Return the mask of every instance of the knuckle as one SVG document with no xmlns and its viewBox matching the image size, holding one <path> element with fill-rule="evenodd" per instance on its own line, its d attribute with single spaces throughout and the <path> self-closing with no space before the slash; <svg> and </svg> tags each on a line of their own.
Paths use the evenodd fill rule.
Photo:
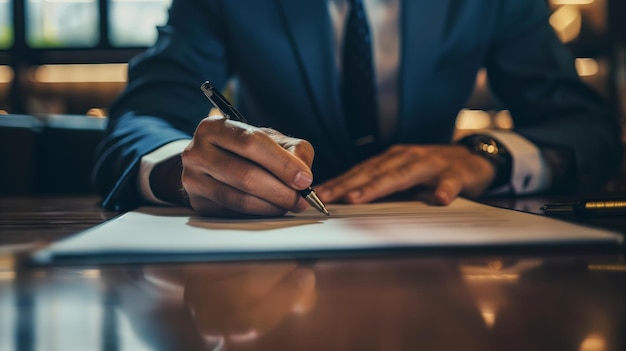
<svg viewBox="0 0 626 351">
<path fill-rule="evenodd" d="M 256 203 L 257 203 L 253 197 L 245 194 L 237 194 L 232 197 L 232 202 L 235 207 L 234 208 L 241 212 L 248 213 L 252 213 L 257 212 Z"/>
<path fill-rule="evenodd" d="M 309 165 L 311 165 L 313 161 L 315 154 L 314 148 L 313 147 L 311 143 L 305 140 L 301 139 L 297 141 L 296 148 L 296 155 L 303 160 Z"/>
<path fill-rule="evenodd" d="M 371 164 L 370 169 L 369 171 L 375 176 L 379 176 L 387 171 L 387 167 L 382 163 L 373 163 L 375 164 Z"/>
<path fill-rule="evenodd" d="M 192 175 L 194 174 L 190 172 L 186 172 L 183 168 L 183 171 L 181 175 L 181 183 L 182 187 L 189 197 L 190 196 L 199 193 L 200 185 L 200 183 L 197 178 Z"/>
<path fill-rule="evenodd" d="M 253 191 L 258 182 L 259 177 L 256 174 L 255 169 L 243 169 L 236 178 L 238 186 L 242 191 L 247 192 Z"/>
<path fill-rule="evenodd" d="M 311 143 L 306 140 L 280 135 L 282 136 L 279 140 L 273 139 L 281 144 L 283 148 L 302 160 L 306 163 L 310 165 L 312 163 L 314 155 L 314 149 Z"/>
<path fill-rule="evenodd" d="M 223 116 L 222 118 L 218 117 L 207 117 L 202 120 L 201 120 L 196 129 L 196 133 L 199 134 L 204 134 L 212 130 L 217 127 L 218 124 L 222 124 L 224 123 L 219 121 L 223 121 Z"/>
<path fill-rule="evenodd" d="M 253 130 L 243 129 L 239 131 L 237 136 L 238 140 L 238 145 L 244 153 L 252 153 L 259 149 L 259 144 L 267 141 L 268 135 L 258 130 Z"/>
<path fill-rule="evenodd" d="M 283 134 L 276 130 L 271 128 L 265 127 L 261 127 L 258 129 L 267 135 L 274 138 L 278 138 L 285 137 Z"/>
<path fill-rule="evenodd" d="M 181 174 L 181 182 L 183 186 L 184 187 L 186 188 L 190 186 L 192 181 L 192 176 L 191 178 L 190 172 L 186 171 L 184 167 L 183 170 Z"/>
<path fill-rule="evenodd" d="M 207 173 L 213 176 L 219 178 L 223 178 L 219 176 L 226 172 L 230 172 L 233 168 L 232 163 L 233 165 L 232 159 L 228 157 L 219 151 L 211 150 L 204 153 L 199 159 L 200 162 L 203 162 L 203 170 Z"/>
<path fill-rule="evenodd" d="M 222 206 L 227 205 L 232 201 L 230 198 L 231 197 L 229 189 L 222 187 L 218 187 L 214 189 L 213 188 L 212 194 L 210 194 L 209 198 L 213 200 L 216 203 L 222 205 Z"/>
<path fill-rule="evenodd" d="M 450 162 L 447 158 L 440 154 L 436 153 L 426 154 L 424 161 L 431 165 L 433 167 L 437 169 L 445 169 L 450 168 Z"/>
<path fill-rule="evenodd" d="M 312 145 L 309 141 L 302 139 L 294 139 L 293 143 L 295 151 L 299 152 L 312 154 L 314 153 L 314 149 Z"/>
<path fill-rule="evenodd" d="M 196 163 L 196 157 L 195 155 L 196 153 L 192 147 L 186 147 L 181 154 L 181 158 L 183 165 L 192 165 Z"/>
<path fill-rule="evenodd" d="M 392 176 L 397 179 L 403 179 L 411 177 L 414 171 L 414 164 L 404 164 L 396 168 L 395 172 L 393 172 Z"/>
<path fill-rule="evenodd" d="M 280 207 L 285 208 L 293 208 L 298 204 L 300 197 L 297 193 L 293 191 L 288 191 L 290 192 L 283 197 L 282 198 L 284 199 L 284 203 L 280 205 Z"/>
<path fill-rule="evenodd" d="M 211 116 L 203 119 L 197 126 L 193 136 L 193 140 L 197 142 L 198 141 L 211 140 L 215 138 L 215 135 L 220 135 L 225 133 L 226 124 L 226 119 L 222 116 Z"/>
</svg>

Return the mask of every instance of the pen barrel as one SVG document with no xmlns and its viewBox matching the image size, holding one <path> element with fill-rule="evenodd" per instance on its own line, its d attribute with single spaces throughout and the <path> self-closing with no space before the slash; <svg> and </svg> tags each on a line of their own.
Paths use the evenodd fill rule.
<svg viewBox="0 0 626 351">
<path fill-rule="evenodd" d="M 626 215 L 626 200 L 618 199 L 620 200 L 593 200 L 581 201 L 576 204 L 575 209 L 576 212 L 581 215 Z"/>
</svg>

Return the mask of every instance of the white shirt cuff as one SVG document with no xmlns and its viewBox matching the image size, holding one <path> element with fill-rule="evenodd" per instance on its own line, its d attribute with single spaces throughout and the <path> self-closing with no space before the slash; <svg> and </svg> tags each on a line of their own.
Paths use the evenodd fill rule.
<svg viewBox="0 0 626 351">
<path fill-rule="evenodd" d="M 151 203 L 157 204 L 172 205 L 155 197 L 150 186 L 149 179 L 151 173 L 156 164 L 157 164 L 181 153 L 191 140 L 178 140 L 164 145 L 141 158 L 138 180 L 138 184 L 140 193 L 145 200 Z"/>
<path fill-rule="evenodd" d="M 495 189 L 493 193 L 499 193 L 512 190 L 515 194 L 520 195 L 535 193 L 545 190 L 550 186 L 551 172 L 549 166 L 543 157 L 538 147 L 527 139 L 516 133 L 510 131 L 498 130 L 488 130 L 480 133 L 492 136 L 506 148 L 511 155 L 513 163 L 511 180 L 510 184 L 502 189 Z"/>
</svg>

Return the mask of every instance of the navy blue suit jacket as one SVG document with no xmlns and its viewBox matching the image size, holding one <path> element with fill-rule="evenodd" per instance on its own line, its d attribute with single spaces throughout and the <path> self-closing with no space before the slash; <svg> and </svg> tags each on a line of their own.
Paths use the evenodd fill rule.
<svg viewBox="0 0 626 351">
<path fill-rule="evenodd" d="M 129 209 L 141 203 L 135 181 L 140 157 L 171 141 L 190 137 L 199 122 L 212 107 L 198 88 L 207 79 L 220 88 L 234 75 L 239 81 L 237 101 L 241 111 L 252 124 L 272 127 L 288 135 L 310 140 L 316 152 L 313 170 L 317 183 L 345 171 L 354 161 L 342 112 L 332 30 L 326 0 L 173 0 L 168 25 L 159 28 L 158 43 L 130 62 L 128 86 L 111 109 L 108 133 L 99 150 L 95 178 L 107 208 Z M 513 116 L 516 131 L 537 144 L 564 147 L 574 152 L 579 186 L 596 186 L 607 179 L 620 164 L 621 150 L 616 118 L 599 97 L 578 79 L 571 54 L 560 43 L 548 23 L 548 12 L 544 0 L 403 0 L 400 9 L 401 52 L 400 56 L 398 130 L 393 142 L 409 144 L 445 144 L 450 142 L 457 114 L 473 89 L 476 72 L 486 66 L 492 90 Z"/>
</svg>

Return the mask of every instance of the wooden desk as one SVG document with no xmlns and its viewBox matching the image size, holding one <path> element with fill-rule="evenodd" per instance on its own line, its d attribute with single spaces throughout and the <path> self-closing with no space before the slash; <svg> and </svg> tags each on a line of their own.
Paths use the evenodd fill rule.
<svg viewBox="0 0 626 351">
<path fill-rule="evenodd" d="M 0 268 L 0 350 L 315 350 L 626 350 L 626 254 L 619 252 L 559 253 L 534 252 L 467 254 L 404 254 L 391 257 L 369 257 L 299 262 L 295 261 L 51 267 L 44 268 L 22 265 L 19 253 L 7 250 L 8 244 L 28 245 L 57 239 L 97 224 L 116 215 L 98 208 L 98 199 L 91 197 L 68 197 L 64 198 L 0 198 Z M 496 205 L 535 211 L 545 202 L 539 198 L 512 201 L 494 200 Z"/>
</svg>

